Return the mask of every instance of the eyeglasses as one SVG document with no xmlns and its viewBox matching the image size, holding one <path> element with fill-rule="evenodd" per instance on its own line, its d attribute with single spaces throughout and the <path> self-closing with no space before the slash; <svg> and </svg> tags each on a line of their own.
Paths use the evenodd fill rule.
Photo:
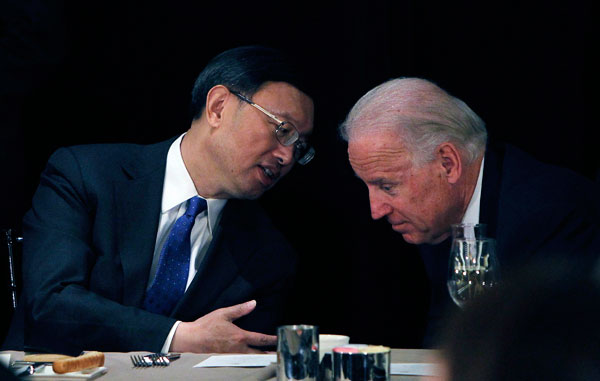
<svg viewBox="0 0 600 381">
<path fill-rule="evenodd" d="M 315 151 L 313 147 L 309 145 L 306 141 L 300 140 L 300 136 L 298 130 L 291 122 L 283 121 L 239 92 L 230 90 L 232 94 L 236 95 L 240 99 L 257 109 L 278 123 L 274 132 L 278 142 L 284 146 L 289 146 L 294 144 L 294 158 L 299 164 L 304 165 L 311 161 L 315 155 Z"/>
</svg>

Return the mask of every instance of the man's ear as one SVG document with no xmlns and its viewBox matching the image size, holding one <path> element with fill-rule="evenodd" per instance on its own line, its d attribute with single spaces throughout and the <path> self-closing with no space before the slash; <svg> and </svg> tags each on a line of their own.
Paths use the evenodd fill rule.
<svg viewBox="0 0 600 381">
<path fill-rule="evenodd" d="M 451 184 L 456 183 L 461 176 L 462 172 L 462 162 L 461 157 L 458 150 L 455 145 L 449 142 L 446 142 L 437 147 L 437 153 L 444 171 L 447 181 Z"/>
<path fill-rule="evenodd" d="M 231 94 L 225 86 L 221 85 L 216 85 L 209 90 L 206 97 L 205 113 L 209 126 L 216 128 L 220 126 L 223 119 L 223 112 L 225 108 L 226 101 Z"/>
</svg>

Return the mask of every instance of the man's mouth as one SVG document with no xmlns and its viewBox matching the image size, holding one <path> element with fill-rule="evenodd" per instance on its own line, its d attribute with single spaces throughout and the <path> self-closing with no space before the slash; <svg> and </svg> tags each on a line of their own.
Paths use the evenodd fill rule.
<svg viewBox="0 0 600 381">
<path fill-rule="evenodd" d="M 276 172 L 273 168 L 265 167 L 266 166 L 259 165 L 260 170 L 261 169 L 263 176 L 261 176 L 262 180 L 262 183 L 267 187 L 269 187 L 275 183 L 279 177 L 279 172 Z"/>
<path fill-rule="evenodd" d="M 272 171 L 271 169 L 264 167 L 261 166 L 262 169 L 266 176 L 273 180 L 275 180 L 277 177 Z"/>
<path fill-rule="evenodd" d="M 405 231 L 408 226 L 408 225 L 407 221 L 402 221 L 398 222 L 390 222 L 390 223 L 395 231 Z"/>
</svg>

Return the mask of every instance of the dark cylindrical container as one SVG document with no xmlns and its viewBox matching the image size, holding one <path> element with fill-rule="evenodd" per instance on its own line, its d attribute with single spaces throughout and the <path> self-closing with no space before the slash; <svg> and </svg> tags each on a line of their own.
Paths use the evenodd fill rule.
<svg viewBox="0 0 600 381">
<path fill-rule="evenodd" d="M 390 380 L 390 348 L 382 346 L 367 346 L 362 348 L 348 347 L 338 347 L 333 349 L 333 359 L 334 381 L 385 381 Z"/>
</svg>

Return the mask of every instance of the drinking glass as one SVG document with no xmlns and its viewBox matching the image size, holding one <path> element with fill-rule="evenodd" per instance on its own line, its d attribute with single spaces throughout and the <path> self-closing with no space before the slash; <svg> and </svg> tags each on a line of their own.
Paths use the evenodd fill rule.
<svg viewBox="0 0 600 381">
<path fill-rule="evenodd" d="M 278 338 L 277 357 L 278 361 L 277 378 L 278 381 L 291 381 L 293 380 L 316 381 L 318 372 L 319 362 L 319 340 L 318 327 L 310 325 L 287 325 L 278 327 Z"/>
<path fill-rule="evenodd" d="M 496 243 L 494 239 L 472 235 L 467 239 L 463 235 L 453 239 L 450 255 L 448 277 L 447 284 L 450 295 L 453 300 L 459 307 L 463 308 L 472 300 L 479 297 L 497 285 L 499 281 L 499 267 L 496 252 Z"/>
<path fill-rule="evenodd" d="M 451 226 L 452 236 L 452 240 L 457 239 L 476 239 L 487 238 L 487 225 L 480 223 L 462 223 L 458 224 L 454 224 Z"/>
</svg>

